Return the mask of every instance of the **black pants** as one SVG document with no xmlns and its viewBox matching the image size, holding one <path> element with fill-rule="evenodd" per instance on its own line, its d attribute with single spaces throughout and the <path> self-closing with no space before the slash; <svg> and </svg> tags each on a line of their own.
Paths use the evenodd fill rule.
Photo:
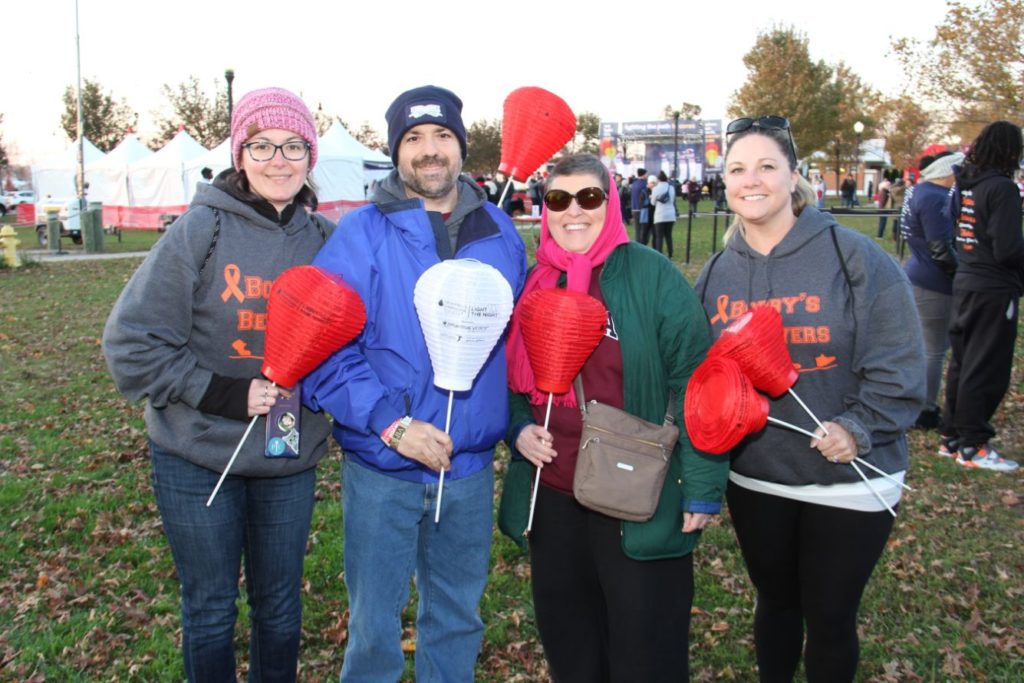
<svg viewBox="0 0 1024 683">
<path fill-rule="evenodd" d="M 1018 322 L 1018 299 L 1013 294 L 967 291 L 954 289 L 949 333 L 952 352 L 947 371 L 946 398 L 943 420 L 949 436 L 958 436 L 964 446 L 981 446 L 996 434 L 990 422 L 1009 386 Z"/>
<path fill-rule="evenodd" d="M 679 682 L 688 680 L 688 638 L 693 589 L 692 555 L 662 560 L 639 561 L 628 558 L 622 551 L 619 521 L 584 508 L 574 498 L 541 485 L 530 540 L 533 597 L 538 628 L 553 679 L 558 683 L 645 682 Z"/>
<path fill-rule="evenodd" d="M 662 244 L 664 243 L 668 257 L 671 259 L 673 255 L 672 230 L 675 222 L 660 222 L 655 224 L 654 233 L 654 250 L 662 252 Z"/>
<path fill-rule="evenodd" d="M 653 222 L 650 221 L 654 210 L 652 206 L 646 210 L 648 220 L 645 222 L 640 222 L 641 212 L 634 212 L 636 223 L 636 239 L 642 244 L 646 245 L 651 242 L 656 235 Z"/>
<path fill-rule="evenodd" d="M 781 497 L 751 491 L 729 483 L 727 491 L 728 506 L 750 577 L 757 591 L 754 625 L 755 646 L 761 682 L 792 682 L 804 645 L 804 627 L 806 623 L 805 669 L 809 683 L 842 683 L 854 680 L 859 654 L 856 620 L 861 596 L 892 529 L 893 519 L 888 512 L 860 512 L 799 502 Z"/>
</svg>

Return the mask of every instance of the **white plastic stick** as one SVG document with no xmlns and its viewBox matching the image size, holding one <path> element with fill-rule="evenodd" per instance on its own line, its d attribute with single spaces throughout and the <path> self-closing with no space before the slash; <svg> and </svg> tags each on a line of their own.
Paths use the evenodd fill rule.
<svg viewBox="0 0 1024 683">
<path fill-rule="evenodd" d="M 540 481 L 542 466 L 538 466 L 536 470 L 529 513 L 528 522 L 525 532 L 527 535 L 532 529 L 532 524 Z M 544 429 L 547 430 L 551 411 L 553 397 L 553 393 L 549 391 L 549 397 L 546 410 L 544 425 Z"/>
<path fill-rule="evenodd" d="M 851 465 L 862 479 L 866 485 L 874 495 L 878 499 L 894 518 L 896 517 L 896 513 L 888 504 L 871 484 L 869 480 L 855 462 L 851 461 L 849 464 Z"/>
<path fill-rule="evenodd" d="M 501 194 L 497 202 L 497 206 L 500 208 L 502 207 L 504 199 L 507 194 L 512 183 L 511 173 L 515 173 L 516 169 L 513 169 L 510 174 L 506 176 L 506 181 Z"/>
<path fill-rule="evenodd" d="M 774 424 L 806 435 L 812 438 L 819 439 L 821 436 L 806 430 L 790 423 L 768 416 L 767 420 Z"/>
<path fill-rule="evenodd" d="M 856 464 L 858 462 L 869 468 L 898 485 L 909 491 L 914 491 L 911 487 L 902 482 L 868 462 L 859 457 L 855 457 L 854 461 L 850 463 L 867 483 L 868 481 Z M 822 438 L 818 435 L 796 426 L 769 416 L 768 421 L 783 427 L 788 428 L 814 438 Z M 878 495 L 874 488 L 868 483 L 869 487 L 876 496 Z M 885 504 L 884 499 L 883 501 L 879 495 L 879 499 Z M 892 510 L 886 506 L 891 512 Z"/>
<path fill-rule="evenodd" d="M 791 387 L 787 391 L 798 403 L 817 425 L 817 426 L 823 430 L 825 436 L 829 435 L 828 429 L 824 425 L 800 398 Z"/>
<path fill-rule="evenodd" d="M 867 461 L 857 456 L 854 460 L 867 467 L 908 491 L 913 491 L 914 489 L 908 485 L 905 484 L 898 479 L 885 472 Z"/>
<path fill-rule="evenodd" d="M 439 486 L 435 514 L 435 524 L 439 523 L 445 471 L 442 467 L 439 477 Z M 449 433 L 452 410 L 454 391 L 450 389 L 445 427 L 445 434 Z"/>
<path fill-rule="evenodd" d="M 249 434 L 258 419 L 259 415 L 255 415 L 250 422 L 235 450 L 228 462 L 224 470 L 211 494 L 206 504 L 207 508 L 211 506 L 214 499 L 218 493 Z"/>
</svg>

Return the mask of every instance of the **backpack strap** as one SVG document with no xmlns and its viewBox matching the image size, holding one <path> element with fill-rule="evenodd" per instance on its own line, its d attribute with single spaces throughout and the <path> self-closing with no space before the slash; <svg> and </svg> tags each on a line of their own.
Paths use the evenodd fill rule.
<svg viewBox="0 0 1024 683">
<path fill-rule="evenodd" d="M 215 226 L 210 244 L 205 257 L 199 269 L 198 274 L 201 277 L 206 266 L 213 254 L 218 240 L 221 228 L 220 215 L 219 210 L 215 207 L 210 207 L 214 216 Z"/>
<path fill-rule="evenodd" d="M 220 213 L 216 207 L 210 207 L 214 216 L 215 226 L 209 247 L 205 257 L 198 271 L 200 277 L 204 270 L 215 250 L 218 241 L 221 228 Z M 313 213 L 310 216 L 321 237 L 322 241 L 326 243 L 327 239 L 327 235 L 319 214 Z"/>
<path fill-rule="evenodd" d="M 725 251 L 724 248 L 723 250 L 715 253 L 712 257 L 709 263 L 707 273 L 700 294 L 700 299 L 702 306 L 705 302 L 706 293 L 709 283 L 712 271 L 718 259 Z"/>
<path fill-rule="evenodd" d="M 831 236 L 834 247 L 839 260 L 842 271 L 849 290 L 852 307 L 852 314 L 854 325 L 854 338 L 857 339 L 858 326 L 856 314 L 856 306 L 855 293 L 852 281 L 845 258 L 840 248 L 835 228 L 835 224 L 830 224 L 830 230 Z"/>
</svg>

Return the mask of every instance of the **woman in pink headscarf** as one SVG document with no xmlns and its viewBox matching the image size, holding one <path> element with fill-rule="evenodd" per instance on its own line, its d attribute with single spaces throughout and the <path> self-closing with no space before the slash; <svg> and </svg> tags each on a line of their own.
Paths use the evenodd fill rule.
<svg viewBox="0 0 1024 683">
<path fill-rule="evenodd" d="M 540 489 L 529 543 L 535 611 L 541 638 L 555 681 L 680 681 L 688 678 L 687 640 L 693 591 L 692 552 L 707 521 L 719 511 L 728 471 L 727 460 L 695 452 L 684 430 L 671 456 L 669 471 L 653 518 L 643 523 L 622 521 L 585 508 L 573 498 L 572 487 L 582 423 L 573 392 L 555 397 L 548 429 L 543 428 L 547 396 L 537 391 L 516 312 L 508 345 L 509 377 L 512 394 L 509 444 L 513 444 L 513 458 L 541 468 Z M 580 372 L 586 397 L 623 409 L 650 422 L 661 423 L 672 392 L 676 423 L 681 426 L 684 392 L 690 376 L 705 355 L 709 344 L 708 322 L 692 289 L 675 265 L 658 253 L 629 239 L 621 219 L 618 194 L 610 190 L 610 175 L 595 155 L 575 155 L 558 162 L 546 183 L 538 260 L 522 292 L 558 287 L 587 293 L 603 302 L 609 313 L 606 334 Z"/>
</svg>

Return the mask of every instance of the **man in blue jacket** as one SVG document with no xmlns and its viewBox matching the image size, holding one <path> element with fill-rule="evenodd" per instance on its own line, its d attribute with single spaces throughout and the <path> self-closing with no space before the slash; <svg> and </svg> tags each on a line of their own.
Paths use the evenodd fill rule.
<svg viewBox="0 0 1024 683">
<path fill-rule="evenodd" d="M 367 326 L 354 342 L 333 356 L 304 381 L 305 399 L 314 410 L 324 409 L 334 417 L 334 434 L 344 453 L 342 474 L 345 576 L 350 608 L 349 635 L 341 681 L 399 680 L 405 668 L 401 645 L 401 613 L 408 599 L 410 577 L 415 574 L 419 599 L 415 663 L 417 680 L 471 681 L 483 631 L 477 609 L 487 578 L 492 524 L 494 448 L 504 435 L 508 418 L 507 387 L 504 341 L 499 342 L 469 391 L 455 393 L 449 436 L 444 431 L 449 392 L 434 386 L 431 363 L 413 302 L 414 285 L 423 272 L 444 258 L 474 258 L 498 269 L 518 296 L 525 280 L 525 246 L 506 214 L 488 202 L 481 188 L 460 173 L 467 149 L 461 99 L 446 89 L 426 85 L 400 94 L 387 111 L 389 147 L 396 169 L 381 182 L 368 205 L 346 215 L 313 264 L 340 275 L 361 294 L 367 310 Z M 446 470 L 440 524 L 433 523 L 440 470 Z"/>
<path fill-rule="evenodd" d="M 634 225 L 634 239 L 646 245 L 649 239 L 644 227 L 649 221 L 647 214 L 650 207 L 647 174 L 646 169 L 640 167 L 637 171 L 637 176 L 630 185 L 631 206 Z"/>
</svg>

